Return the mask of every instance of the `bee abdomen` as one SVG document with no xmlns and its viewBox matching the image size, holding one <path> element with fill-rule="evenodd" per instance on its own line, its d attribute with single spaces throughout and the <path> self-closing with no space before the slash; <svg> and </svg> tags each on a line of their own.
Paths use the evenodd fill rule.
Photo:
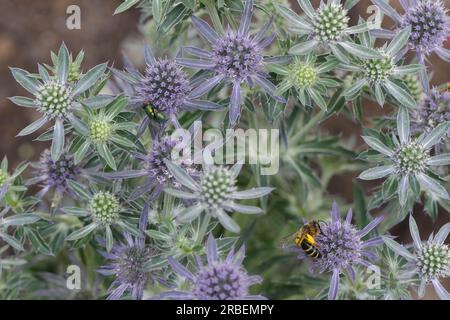
<svg viewBox="0 0 450 320">
<path fill-rule="evenodd" d="M 306 254 L 314 258 L 318 258 L 320 257 L 320 253 L 317 248 L 308 243 L 304 241 L 301 243 L 301 247 L 305 253 Z"/>
</svg>

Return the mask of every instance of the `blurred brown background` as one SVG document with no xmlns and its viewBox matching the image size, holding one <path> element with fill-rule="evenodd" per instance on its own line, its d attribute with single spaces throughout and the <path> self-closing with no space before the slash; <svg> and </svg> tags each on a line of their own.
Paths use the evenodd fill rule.
<svg viewBox="0 0 450 320">
<path fill-rule="evenodd" d="M 6 97 L 29 94 L 15 82 L 9 71 L 8 67 L 18 67 L 33 72 L 37 72 L 37 63 L 50 63 L 50 50 L 57 51 L 62 41 L 65 41 L 70 51 L 75 55 L 82 49 L 86 52 L 83 67 L 85 71 L 97 64 L 107 61 L 121 67 L 123 45 L 132 40 L 142 37 L 137 29 L 137 23 L 139 16 L 138 10 L 131 10 L 113 17 L 114 10 L 122 1 L 100 0 L 1 0 L 0 5 L 0 126 L 1 130 L 0 143 L 0 157 L 7 155 L 13 165 L 24 160 L 37 159 L 39 152 L 48 144 L 31 141 L 36 135 L 19 138 L 14 137 L 21 129 L 37 118 L 38 113 L 31 110 L 25 110 L 13 105 Z M 70 30 L 66 28 L 67 7 L 73 4 L 78 5 L 81 10 L 81 30 Z"/>
<path fill-rule="evenodd" d="M 86 70 L 99 63 L 107 61 L 121 68 L 121 51 L 143 40 L 137 26 L 139 11 L 134 9 L 113 17 L 114 10 L 122 1 L 113 0 L 0 0 L 0 157 L 7 155 L 12 166 L 24 160 L 38 160 L 40 151 L 49 146 L 45 143 L 31 141 L 36 135 L 19 138 L 14 137 L 21 129 L 37 118 L 38 113 L 15 106 L 6 97 L 18 95 L 29 95 L 14 80 L 8 69 L 9 66 L 19 67 L 33 72 L 37 71 L 37 62 L 50 63 L 50 50 L 56 51 L 63 40 L 74 54 L 83 48 L 86 54 L 82 69 Z M 362 125 L 342 116 L 338 116 L 327 121 L 322 126 L 332 134 L 340 135 L 344 138 L 360 134 Z M 341 196 L 352 202 L 352 187 L 358 173 L 339 175 L 333 179 L 329 188 L 329 193 Z M 415 215 L 424 236 L 450 220 L 449 212 L 442 212 L 438 221 L 433 224 L 431 220 L 422 214 L 420 205 Z M 430 60 L 433 65 L 434 75 L 432 81 L 435 85 L 450 81 L 448 65 L 433 55 Z M 70 30 L 66 29 L 67 7 L 74 4 L 81 8 L 81 30 Z M 368 0 L 362 0 L 352 12 L 351 23 L 355 23 L 359 15 L 366 18 L 372 13 L 365 11 L 372 3 Z M 394 229 L 393 233 L 400 236 L 400 241 L 411 241 L 405 221 Z M 379 115 L 386 110 L 367 102 L 364 106 L 364 116 Z M 292 5 L 295 11 L 300 12 L 298 4 L 293 0 Z M 399 10 L 398 0 L 391 0 L 390 3 Z M 390 25 L 390 19 L 385 17 L 385 27 Z M 430 292 L 427 298 L 435 298 L 434 292 Z M 365 184 L 368 191 L 374 184 Z M 450 0 L 445 0 L 446 6 L 449 7 Z M 358 145 L 363 146 L 362 140 L 358 140 Z M 312 4 L 316 6 L 319 1 L 315 0 Z"/>
</svg>

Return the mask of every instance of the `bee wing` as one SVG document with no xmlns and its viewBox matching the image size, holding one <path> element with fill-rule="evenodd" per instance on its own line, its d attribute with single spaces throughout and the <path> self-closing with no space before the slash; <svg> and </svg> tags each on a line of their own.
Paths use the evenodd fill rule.
<svg viewBox="0 0 450 320">
<path fill-rule="evenodd" d="M 298 232 L 295 232 L 295 233 L 281 239 L 279 245 L 280 243 L 280 247 L 283 249 L 290 247 L 295 246 L 295 240 L 297 237 Z"/>
</svg>

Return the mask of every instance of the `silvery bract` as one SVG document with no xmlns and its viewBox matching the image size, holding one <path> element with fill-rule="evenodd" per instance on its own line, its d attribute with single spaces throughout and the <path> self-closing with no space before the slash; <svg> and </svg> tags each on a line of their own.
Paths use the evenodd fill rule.
<svg viewBox="0 0 450 320">
<path fill-rule="evenodd" d="M 224 32 L 212 29 L 206 21 L 199 19 L 194 16 L 192 18 L 193 25 L 212 47 L 211 51 L 193 47 L 184 47 L 183 51 L 197 58 L 176 58 L 177 62 L 186 67 L 208 71 L 211 77 L 203 82 L 190 93 L 192 97 L 200 97 L 205 94 L 220 83 L 231 83 L 232 87 L 229 108 L 229 123 L 234 126 L 240 117 L 242 100 L 241 87 L 246 83 L 251 86 L 256 85 L 279 101 L 284 102 L 282 98 L 276 96 L 276 87 L 268 78 L 265 68 L 265 64 L 271 62 L 284 62 L 286 57 L 276 57 L 264 58 L 262 51 L 273 42 L 275 34 L 266 35 L 271 25 L 271 21 L 267 22 L 254 36 L 249 34 L 253 10 L 253 0 L 246 0 L 243 13 L 238 30 L 233 30 L 229 28 Z"/>
<path fill-rule="evenodd" d="M 336 58 L 330 57 L 322 58 L 319 63 L 316 56 L 310 53 L 303 58 L 298 57 L 294 57 L 292 62 L 286 66 L 273 64 L 268 66 L 270 70 L 284 77 L 284 79 L 279 85 L 276 92 L 280 95 L 285 94 L 288 90 L 293 89 L 300 102 L 306 106 L 312 106 L 313 102 L 323 110 L 327 109 L 326 92 L 327 87 L 337 87 L 339 83 L 327 74 L 334 70 L 340 63 Z"/>
<path fill-rule="evenodd" d="M 387 93 L 402 106 L 410 108 L 415 108 L 417 103 L 408 91 L 398 83 L 404 76 L 417 73 L 423 69 L 421 65 L 416 64 L 400 65 L 399 61 L 404 53 L 402 50 L 406 45 L 411 31 L 408 27 L 398 32 L 388 45 L 381 48 L 376 49 L 380 56 L 379 58 L 367 58 L 360 56 L 352 60 L 350 64 L 345 64 L 341 67 L 351 70 L 360 74 L 356 77 L 356 81 L 347 88 L 344 92 L 345 97 L 350 100 L 359 95 L 361 91 L 365 86 L 369 86 L 372 95 L 382 107 L 385 103 Z M 367 34 L 361 35 L 360 39 L 368 47 L 372 47 L 374 43 L 374 39 Z"/>
<path fill-rule="evenodd" d="M 35 108 L 41 113 L 41 117 L 37 120 L 19 132 L 18 136 L 23 136 L 31 134 L 37 131 L 49 121 L 54 120 L 53 135 L 51 151 L 52 160 L 56 161 L 59 157 L 64 149 L 64 123 L 68 123 L 75 128 L 80 121 L 75 114 L 80 108 L 79 98 L 85 96 L 89 89 L 95 85 L 99 79 L 103 76 L 107 66 L 104 64 L 99 65 L 86 72 L 76 83 L 69 83 L 68 80 L 70 67 L 69 52 L 64 42 L 59 49 L 57 67 L 54 74 L 49 74 L 48 70 L 39 64 L 39 76 L 37 77 L 24 70 L 17 68 L 11 68 L 11 72 L 18 83 L 29 92 L 34 95 L 34 99 L 23 97 L 11 97 L 10 100 L 19 106 L 29 108 Z"/>
<path fill-rule="evenodd" d="M 399 201 L 401 205 L 405 205 L 412 188 L 412 184 L 418 182 L 423 191 L 444 199 L 448 199 L 448 193 L 446 190 L 435 177 L 431 170 L 433 167 L 450 165 L 450 154 L 442 154 L 434 156 L 430 155 L 429 151 L 434 145 L 438 144 L 447 133 L 450 126 L 449 122 L 442 123 L 429 133 L 425 132 L 417 138 L 410 137 L 410 124 L 408 111 L 403 107 L 399 112 L 397 118 L 397 131 L 398 137 L 393 135 L 393 140 L 395 144 L 394 148 L 389 147 L 377 138 L 369 136 L 363 136 L 364 141 L 374 150 L 380 153 L 382 156 L 383 165 L 363 171 L 359 176 L 360 179 L 367 180 L 373 180 L 383 178 L 387 176 L 394 175 L 398 178 L 398 187 L 397 192 Z"/>
<path fill-rule="evenodd" d="M 346 53 L 369 59 L 381 58 L 380 54 L 375 50 L 355 43 L 350 36 L 364 32 L 369 30 L 369 24 L 364 22 L 350 27 L 348 12 L 358 1 L 347 1 L 343 4 L 338 0 L 330 0 L 326 2 L 321 2 L 319 8 L 314 9 L 309 0 L 297 0 L 305 15 L 304 17 L 300 16 L 287 7 L 276 4 L 275 6 L 278 11 L 289 23 L 289 28 L 291 32 L 300 36 L 307 36 L 304 40 L 290 48 L 289 53 L 296 55 L 305 55 L 319 47 L 324 48 L 331 52 L 338 58 L 344 57 Z"/>
<path fill-rule="evenodd" d="M 425 293 L 425 288 L 427 284 L 432 283 L 434 288 L 440 299 L 446 300 L 450 300 L 450 295 L 439 280 L 450 276 L 450 249 L 448 245 L 444 243 L 450 231 L 450 223 L 444 224 L 435 235 L 431 234 L 427 241 L 422 241 L 420 236 L 418 227 L 414 218 L 410 216 L 409 221 L 409 225 L 411 236 L 413 240 L 413 252 L 400 245 L 389 237 L 382 237 L 386 245 L 409 262 L 409 267 L 410 271 L 416 273 L 420 280 L 420 284 L 418 292 L 420 297 L 423 297 Z"/>
<path fill-rule="evenodd" d="M 166 166 L 175 178 L 187 191 L 182 191 L 168 188 L 164 191 L 178 198 L 195 201 L 178 215 L 177 219 L 182 222 L 189 222 L 199 217 L 203 211 L 209 216 L 218 219 L 222 226 L 228 230 L 236 233 L 240 231 L 240 227 L 228 214 L 232 212 L 238 212 L 244 214 L 261 214 L 263 210 L 255 206 L 239 204 L 236 200 L 256 199 L 268 195 L 274 188 L 262 187 L 241 191 L 237 191 L 236 180 L 242 167 L 240 162 L 229 168 L 222 166 L 216 166 L 203 163 L 203 172 L 200 177 L 199 181 L 195 181 L 187 172 L 172 162 L 165 160 Z"/>
</svg>

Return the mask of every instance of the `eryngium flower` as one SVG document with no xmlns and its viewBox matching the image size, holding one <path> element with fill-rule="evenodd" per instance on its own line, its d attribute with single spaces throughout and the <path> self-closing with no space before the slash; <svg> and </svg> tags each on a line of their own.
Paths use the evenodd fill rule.
<svg viewBox="0 0 450 320">
<path fill-rule="evenodd" d="M 366 170 L 360 174 L 359 178 L 365 180 L 372 180 L 381 178 L 391 175 L 397 176 L 399 181 L 397 192 L 401 206 L 405 205 L 412 187 L 410 186 L 417 180 L 423 190 L 443 199 L 448 199 L 448 194 L 444 187 L 435 179 L 431 173 L 431 167 L 436 166 L 444 166 L 450 164 L 450 154 L 445 154 L 433 156 L 429 156 L 429 149 L 440 142 L 443 136 L 447 134 L 450 122 L 446 122 L 441 124 L 428 133 L 425 132 L 416 139 L 410 138 L 410 124 L 408 111 L 404 108 L 399 110 L 397 118 L 397 129 L 399 140 L 393 135 L 393 141 L 395 148 L 388 147 L 377 138 L 369 136 L 362 137 L 369 146 L 383 155 L 382 159 L 390 164 L 380 166 Z"/>
<path fill-rule="evenodd" d="M 361 33 L 369 30 L 368 23 L 362 23 L 350 27 L 348 23 L 349 20 L 348 11 L 357 3 L 353 1 L 346 1 L 344 5 L 339 1 L 333 1 L 321 2 L 319 8 L 314 9 L 309 0 L 300 0 L 298 2 L 306 16 L 300 16 L 290 9 L 285 6 L 275 4 L 277 11 L 289 22 L 289 28 L 291 32 L 300 36 L 307 36 L 307 40 L 290 47 L 289 54 L 300 55 L 308 54 L 319 47 L 335 53 L 336 57 L 342 57 L 342 50 L 354 54 L 368 58 L 378 58 L 379 54 L 373 49 L 364 47 L 353 42 L 350 36 L 354 34 Z"/>
<path fill-rule="evenodd" d="M 119 201 L 116 196 L 108 192 L 99 192 L 94 194 L 89 203 L 89 210 L 91 214 L 94 221 L 102 225 L 108 225 L 114 223 L 118 219 L 120 212 L 120 205 Z"/>
<path fill-rule="evenodd" d="M 337 295 L 339 283 L 339 275 L 345 270 L 350 277 L 354 278 L 355 272 L 353 268 L 354 265 L 370 266 L 372 263 L 364 258 L 373 259 L 377 256 L 366 249 L 382 243 L 382 239 L 378 237 L 367 240 L 362 239 L 382 221 L 383 217 L 378 217 L 373 220 L 361 230 L 356 229 L 351 223 L 352 217 L 352 209 L 349 210 L 345 220 L 340 219 L 340 209 L 335 201 L 331 211 L 331 221 L 322 225 L 320 234 L 316 237 L 317 247 L 321 255 L 320 257 L 313 259 L 313 268 L 319 272 L 332 272 L 332 276 L 328 295 L 328 299 L 335 299 Z"/>
<path fill-rule="evenodd" d="M 238 163 L 229 169 L 224 167 L 219 166 L 203 165 L 203 172 L 200 177 L 200 182 L 195 181 L 187 172 L 168 160 L 165 161 L 167 167 L 172 174 L 188 191 L 182 191 L 168 188 L 163 191 L 180 199 L 195 200 L 194 204 L 183 210 L 176 218 L 182 222 L 189 222 L 198 217 L 203 212 L 210 216 L 218 219 L 225 229 L 237 233 L 241 229 L 238 225 L 226 212 L 239 212 L 245 214 L 258 214 L 263 211 L 258 207 L 235 203 L 235 200 L 260 198 L 268 194 L 274 189 L 267 187 L 254 188 L 244 191 L 236 191 L 236 179 L 241 169 L 242 164 Z"/>
<path fill-rule="evenodd" d="M 146 177 L 146 181 L 142 185 L 137 187 L 130 195 L 130 199 L 135 199 L 145 193 L 150 192 L 149 201 L 156 199 L 160 194 L 164 187 L 172 187 L 178 189 L 182 186 L 173 176 L 165 164 L 165 159 L 171 159 L 172 155 L 172 151 L 176 148 L 178 141 L 169 136 L 156 139 L 147 155 L 138 152 L 132 153 L 136 158 L 143 163 L 143 169 L 133 170 L 126 170 L 105 174 L 105 176 L 114 179 L 126 179 L 142 177 Z M 194 173 L 195 170 L 190 159 L 181 159 L 180 166 L 191 174 Z"/>
<path fill-rule="evenodd" d="M 138 99 L 146 102 L 146 104 L 150 104 L 159 111 L 167 114 L 169 110 L 177 110 L 183 105 L 190 90 L 188 77 L 175 62 L 166 58 L 167 59 L 158 59 L 152 64 L 147 65 L 142 81 L 136 87 Z"/>
<path fill-rule="evenodd" d="M 428 93 L 425 98 L 414 113 L 414 128 L 419 132 L 430 132 L 439 125 L 445 122 L 450 121 L 450 92 L 446 91 L 441 91 L 435 88 Z M 450 127 L 447 134 L 447 138 L 450 138 Z"/>
<path fill-rule="evenodd" d="M 235 300 L 248 299 L 253 300 L 266 298 L 259 295 L 250 295 L 249 288 L 254 284 L 262 283 L 262 278 L 259 276 L 249 276 L 243 267 L 242 262 L 245 256 L 245 247 L 243 246 L 235 253 L 233 247 L 226 258 L 222 260 L 218 255 L 216 241 L 210 233 L 207 242 L 206 247 L 207 265 L 203 264 L 201 259 L 197 255 L 197 265 L 194 272 L 191 272 L 177 261 L 170 257 L 168 259 L 169 263 L 177 274 L 185 278 L 191 283 L 191 291 L 172 291 L 161 294 L 161 297 L 165 298 L 178 299 L 207 300 Z"/>
<path fill-rule="evenodd" d="M 118 149 L 133 151 L 135 147 L 132 130 L 136 127 L 135 122 L 127 121 L 124 115 L 128 101 L 125 96 L 119 95 L 111 101 L 108 100 L 105 104 L 99 104 L 95 110 L 85 107 L 83 109 L 83 115 L 86 119 L 86 125 L 79 123 L 76 128 L 77 134 L 81 136 L 79 140 L 74 154 L 76 163 L 82 160 L 85 156 L 93 151 L 106 164 L 114 170 L 117 170 L 116 158 L 113 156 L 113 152 Z"/>
<path fill-rule="evenodd" d="M 272 70 L 276 73 L 284 77 L 277 89 L 277 94 L 283 94 L 290 90 L 295 90 L 295 95 L 303 105 L 313 106 L 313 102 L 318 105 L 321 109 L 326 110 L 327 104 L 323 96 L 327 93 L 325 89 L 338 85 L 336 81 L 327 76 L 327 72 L 332 71 L 340 62 L 336 59 L 331 57 L 322 62 L 318 62 L 317 57 L 311 53 L 301 58 L 296 56 L 291 64 L 284 66 L 278 65 Z"/>
<path fill-rule="evenodd" d="M 136 108 L 143 108 L 149 106 L 152 110 L 152 115 L 145 117 L 140 126 L 139 134 L 151 122 L 160 122 L 164 123 L 168 120 L 172 121 L 175 126 L 180 127 L 177 118 L 179 111 L 186 110 L 216 110 L 223 107 L 219 104 L 208 101 L 198 100 L 198 96 L 193 96 L 192 87 L 189 77 L 174 60 L 166 58 L 156 58 L 153 53 L 150 47 L 146 44 L 144 59 L 145 57 L 146 69 L 143 75 L 126 60 L 126 72 L 113 69 L 114 74 L 121 80 L 132 86 L 126 92 L 130 97 L 130 104 Z"/>
<path fill-rule="evenodd" d="M 399 32 L 390 42 L 385 48 L 376 48 L 380 55 L 378 58 L 367 58 L 355 56 L 350 66 L 342 66 L 354 72 L 358 72 L 359 76 L 356 74 L 356 81 L 344 91 L 345 97 L 350 101 L 360 94 L 361 90 L 368 85 L 372 95 L 381 106 L 384 105 L 387 92 L 399 103 L 404 106 L 411 108 L 415 108 L 417 104 L 411 94 L 396 82 L 401 81 L 405 75 L 409 75 L 414 74 L 422 70 L 422 65 L 418 64 L 400 65 L 399 60 L 405 52 L 402 50 L 407 43 L 411 28 L 407 27 Z M 368 41 L 367 46 L 373 45 L 374 41 Z"/>
<path fill-rule="evenodd" d="M 385 30 L 377 30 L 373 31 L 375 35 L 390 38 L 394 37 L 399 28 L 411 27 L 411 32 L 408 42 L 410 48 L 415 50 L 418 56 L 420 61 L 423 61 L 423 57 L 434 52 L 443 59 L 447 61 L 450 59 L 450 51 L 444 48 L 444 44 L 446 40 L 450 26 L 447 11 L 441 1 L 427 0 L 411 0 L 399 1 L 404 10 L 403 16 L 398 13 L 384 0 L 371 0 L 374 4 L 395 22 L 396 32 Z"/>
<path fill-rule="evenodd" d="M 271 44 L 275 34 L 265 37 L 265 35 L 270 26 L 272 21 L 267 22 L 254 36 L 249 36 L 249 31 L 253 10 L 253 0 L 247 0 L 244 6 L 244 10 L 238 31 L 229 29 L 223 34 L 219 34 L 204 21 L 193 16 L 192 19 L 194 26 L 198 31 L 212 46 L 212 51 L 189 47 L 183 48 L 183 51 L 201 59 L 178 58 L 177 62 L 183 66 L 210 71 L 214 76 L 203 83 L 193 90 L 191 94 L 194 97 L 199 97 L 208 92 L 210 89 L 223 82 L 232 82 L 232 90 L 229 109 L 229 119 L 231 125 L 235 125 L 240 115 L 241 97 L 241 86 L 245 81 L 251 86 L 257 84 L 270 95 L 274 97 L 276 87 L 268 80 L 268 76 L 264 71 L 264 63 L 270 61 L 271 58 L 265 59 L 262 54 L 262 50 Z M 282 102 L 285 101 L 280 98 L 276 98 Z"/>
<path fill-rule="evenodd" d="M 148 280 L 151 280 L 152 274 L 145 270 L 145 265 L 155 253 L 150 247 L 145 246 L 144 238 L 133 238 L 128 232 L 124 232 L 125 243 L 115 244 L 112 248 L 110 252 L 102 252 L 102 255 L 109 260 L 108 264 L 101 267 L 98 272 L 106 276 L 115 275 L 116 279 L 112 282 L 108 292 L 110 293 L 108 299 L 115 300 L 121 298 L 126 291 L 130 292 L 133 299 L 140 300 L 143 298 L 143 292 Z"/>
<path fill-rule="evenodd" d="M 410 231 L 414 244 L 414 248 L 413 253 L 388 237 L 383 237 L 385 244 L 398 254 L 404 257 L 409 263 L 409 269 L 417 274 L 421 282 L 418 291 L 420 297 L 423 297 L 426 285 L 431 282 L 440 298 L 444 300 L 450 300 L 450 295 L 441 284 L 440 279 L 450 277 L 450 248 L 444 242 L 450 231 L 450 223 L 445 224 L 435 235 L 431 234 L 427 242 L 421 240 L 418 228 L 414 218 L 410 215 L 409 223 Z"/>
<path fill-rule="evenodd" d="M 53 188 L 57 193 L 62 194 L 66 193 L 68 191 L 67 186 L 67 180 L 77 180 L 81 172 L 81 168 L 75 164 L 74 157 L 65 151 L 61 155 L 57 161 L 54 161 L 49 150 L 44 150 L 38 163 L 32 165 L 36 170 L 35 177 L 27 181 L 27 184 L 34 184 L 38 183 L 42 185 L 43 189 L 39 192 L 39 196 L 43 196 Z"/>
<path fill-rule="evenodd" d="M 30 108 L 36 108 L 43 116 L 19 132 L 18 136 L 24 136 L 35 132 L 51 120 L 55 120 L 53 131 L 53 137 L 51 151 L 51 157 L 56 162 L 64 149 L 64 122 L 68 120 L 75 128 L 81 121 L 72 113 L 81 106 L 76 100 L 97 83 L 98 80 L 103 76 L 107 66 L 106 64 L 102 64 L 95 67 L 90 70 L 76 82 L 72 83 L 68 82 L 70 57 L 66 44 L 62 44 L 59 51 L 56 70 L 58 73 L 51 77 L 48 72 L 43 66 L 39 65 L 39 79 L 26 71 L 18 68 L 11 68 L 11 71 L 16 81 L 29 92 L 35 96 L 35 100 L 24 97 L 13 97 L 9 99 L 17 105 Z"/>
<path fill-rule="evenodd" d="M 99 230 L 105 230 L 106 248 L 109 253 L 112 250 L 114 243 L 113 233 L 111 228 L 115 227 L 122 231 L 126 231 L 136 236 L 140 236 L 142 232 L 135 226 L 135 220 L 128 216 L 127 213 L 135 213 L 134 205 L 124 206 L 121 194 L 116 191 L 117 187 L 113 187 L 113 191 L 107 190 L 99 190 L 94 184 L 87 188 L 76 181 L 69 180 L 67 184 L 70 191 L 74 193 L 79 198 L 87 203 L 85 208 L 79 207 L 65 207 L 60 210 L 69 215 L 75 215 L 82 220 L 90 223 L 74 231 L 66 237 L 66 241 L 73 241 L 88 237 L 92 232 Z"/>
</svg>

